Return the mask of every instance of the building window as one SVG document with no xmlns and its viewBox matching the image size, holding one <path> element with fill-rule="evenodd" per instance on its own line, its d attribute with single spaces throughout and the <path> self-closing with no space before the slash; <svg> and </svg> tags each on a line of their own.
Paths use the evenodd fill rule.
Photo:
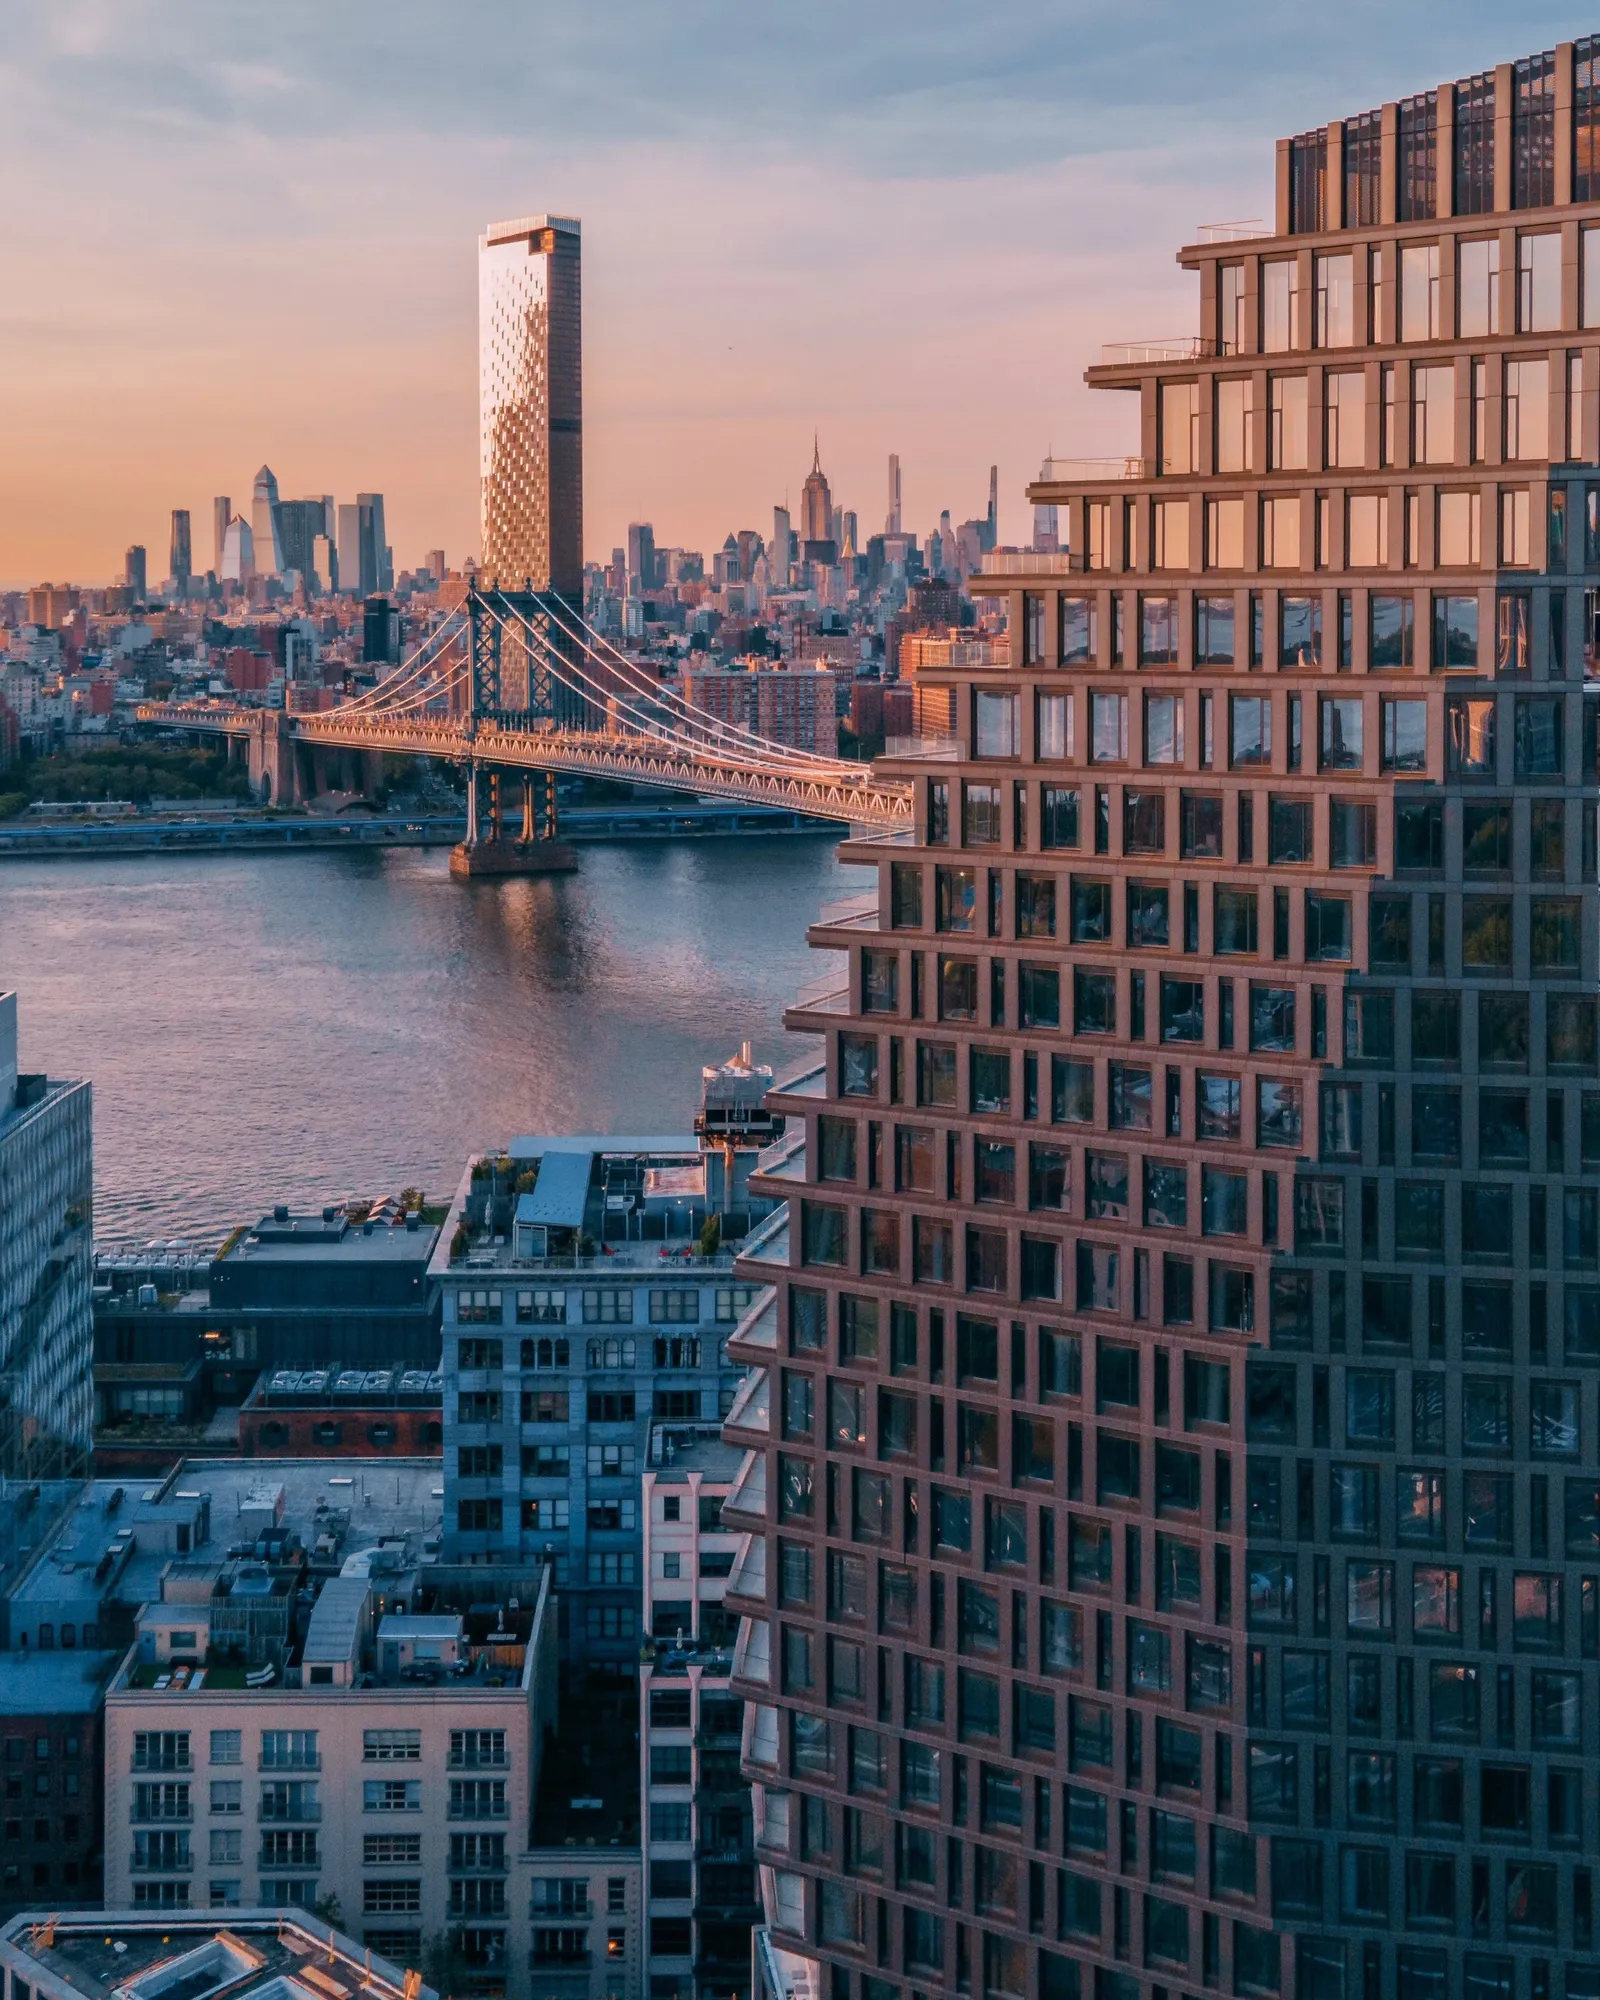
<svg viewBox="0 0 1600 2000">
<path fill-rule="evenodd" d="M 1495 155 L 1495 80 L 1493 72 L 1485 72 L 1456 84 L 1454 91 L 1453 213 L 1462 216 L 1492 213 L 1494 206 Z"/>
<path fill-rule="evenodd" d="M 1553 51 L 1517 61 L 1513 74 L 1512 139 L 1512 206 L 1518 210 L 1552 206 L 1555 201 L 1555 55 Z"/>
<path fill-rule="evenodd" d="M 1431 92 L 1402 101 L 1398 106 L 1398 219 L 1403 222 L 1432 220 L 1437 212 L 1437 100 Z"/>
</svg>

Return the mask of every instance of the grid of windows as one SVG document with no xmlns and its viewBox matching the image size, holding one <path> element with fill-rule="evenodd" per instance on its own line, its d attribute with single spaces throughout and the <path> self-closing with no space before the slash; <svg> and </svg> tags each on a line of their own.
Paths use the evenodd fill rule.
<svg viewBox="0 0 1600 2000">
<path fill-rule="evenodd" d="M 1220 326 L 1273 360 L 1235 445 L 1187 461 L 1188 375 L 1221 426 L 1228 354 L 1206 352 L 1180 382 L 1129 361 L 1163 464 L 1110 509 L 1103 561 L 1063 592 L 1050 573 L 977 580 L 1033 638 L 986 687 L 1019 723 L 919 764 L 915 839 L 895 853 L 894 977 L 873 969 L 883 1003 L 834 1029 L 802 1202 L 766 1342 L 732 1352 L 772 1370 L 767 1630 L 748 1636 L 751 1762 L 772 1787 L 773 1917 L 853 2000 L 909 1990 L 1128 2000 L 1182 1991 L 1396 2000 L 1587 2000 L 1595 1990 L 1593 1853 L 1600 1851 L 1600 1757 L 1587 1714 L 1600 1645 L 1600 1057 L 1593 795 L 1600 776 L 1592 602 L 1577 572 L 1600 557 L 1600 476 L 1551 462 L 1526 425 L 1573 376 L 1524 336 L 1572 329 L 1573 301 L 1545 288 L 1539 228 L 1517 236 L 1516 294 L 1492 257 L 1455 254 L 1473 239 L 1357 248 L 1346 316 L 1333 245 L 1311 247 L 1309 312 L 1284 249 L 1212 248 Z M 1400 218 L 1460 217 L 1495 209 L 1494 75 L 1459 83 L 1441 166 L 1434 96 L 1400 107 Z M 1471 353 L 1372 361 L 1381 464 L 1363 465 L 1369 411 L 1351 409 L 1350 482 L 1302 352 L 1348 344 L 1353 377 L 1396 339 L 1448 342 L 1468 297 Z M 1550 64 L 1518 65 L 1499 161 L 1502 206 L 1553 199 Z M 1312 195 L 1319 133 L 1290 142 L 1285 230 L 1370 227 L 1352 151 L 1382 128 L 1346 124 L 1341 216 Z M 1516 465 L 1475 476 L 1499 389 L 1498 423 L 1516 402 Z M 1185 504 L 1206 533 L 1178 564 L 1153 507 Z M 1098 493 L 1048 492 L 1084 548 Z"/>
</svg>

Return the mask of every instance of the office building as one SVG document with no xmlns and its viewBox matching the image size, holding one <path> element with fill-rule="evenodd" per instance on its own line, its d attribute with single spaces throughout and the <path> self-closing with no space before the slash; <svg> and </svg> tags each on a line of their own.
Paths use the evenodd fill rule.
<svg viewBox="0 0 1600 2000">
<path fill-rule="evenodd" d="M 772 1102 L 806 1127 L 806 1186 L 790 1200 L 782 1285 L 731 1346 L 767 1374 L 771 1428 L 729 1429 L 751 1448 L 727 1514 L 764 1537 L 768 1677 L 744 1675 L 774 1940 L 814 1959 L 837 2000 L 919 1992 L 1135 2000 L 1208 1991 L 1317 2000 L 1593 2000 L 1600 1784 L 1593 1702 L 1600 1638 L 1600 1275 L 1593 669 L 1600 500 L 1600 43 L 1588 40 L 1317 129 L 1281 146 L 1274 231 L 1215 230 L 1180 252 L 1200 299 L 1195 339 L 1109 351 L 1088 379 L 1137 400 L 1141 448 L 1124 478 L 1063 461 L 1027 497 L 1059 509 L 1061 555 L 998 553 L 972 586 L 1007 606 L 1008 663 L 953 673 L 957 748 L 888 764 L 915 784 L 915 835 L 907 850 L 846 849 L 879 869 L 876 934 L 823 923 L 816 943 L 850 953 L 849 992 L 789 1016 L 826 1045 L 818 1077 Z"/>
<path fill-rule="evenodd" d="M 753 1295 L 749 1284 L 732 1282 L 733 1245 L 771 1202 L 750 1203 L 748 1185 L 755 1158 L 774 1131 L 759 1102 L 767 1073 L 745 1055 L 705 1073 L 699 1136 L 632 1137 L 568 1135 L 522 1138 L 471 1161 L 439 1238 L 429 1274 L 442 1290 L 447 1553 L 458 1563 L 553 1562 L 563 1618 L 562 1658 L 631 1679 L 637 1665 L 641 1611 L 639 1489 L 653 1423 L 715 1437 L 737 1379 L 724 1354 L 726 1338 Z"/>
<path fill-rule="evenodd" d="M 173 509 L 172 513 L 169 564 L 169 573 L 181 597 L 186 594 L 191 580 L 193 568 L 190 512 L 186 509 Z"/>
<path fill-rule="evenodd" d="M 331 525 L 328 518 L 330 502 L 320 497 L 291 501 L 280 501 L 277 511 L 284 572 L 298 574 L 309 584 L 317 572 L 315 545 L 318 539 L 328 536 Z"/>
<path fill-rule="evenodd" d="M 123 577 L 124 585 L 129 592 L 133 603 L 143 603 L 147 596 L 147 583 L 148 569 L 146 548 L 142 545 L 132 545 L 126 550 Z"/>
<path fill-rule="evenodd" d="M 86 1470 L 91 1442 L 91 1388 L 92 1092 L 88 1082 L 68 1082 L 18 1070 L 17 995 L 0 992 L 0 1480 L 28 1481 L 76 1476 Z"/>
<path fill-rule="evenodd" d="M 187 2000 L 228 1993 L 230 2000 L 416 2000 L 438 2000 L 437 1989 L 422 1983 L 419 1970 L 391 1963 L 306 1911 L 277 1909 L 233 1910 L 209 1917 L 199 1912 L 175 1919 L 171 1911 L 148 1907 L 63 1915 L 57 1902 L 40 1899 L 0 1928 L 0 1973 L 8 1974 L 12 2000 Z"/>
<path fill-rule="evenodd" d="M 381 494 L 360 494 L 354 503 L 340 503 L 337 508 L 337 561 L 338 587 L 346 592 L 368 596 L 393 587 L 392 560 L 386 539 L 383 498 Z"/>
<path fill-rule="evenodd" d="M 774 590 L 786 590 L 789 583 L 793 534 L 789 508 L 785 506 L 774 506 L 772 539 L 768 549 L 770 587 Z"/>
<path fill-rule="evenodd" d="M 233 517 L 230 497 L 226 496 L 216 496 L 213 501 L 214 572 L 219 579 L 222 575 L 228 526 Z"/>
<path fill-rule="evenodd" d="M 819 442 L 815 437 L 813 466 L 806 476 L 802 489 L 800 538 L 802 560 L 828 567 L 837 560 L 834 514 L 829 483 L 821 468 Z"/>
<path fill-rule="evenodd" d="M 888 461 L 888 507 L 885 525 L 885 534 L 898 537 L 902 532 L 902 498 L 901 469 L 898 454 L 890 454 Z"/>
<path fill-rule="evenodd" d="M 647 1640 L 640 1664 L 640 1766 L 643 1806 L 651 2000 L 736 2000 L 749 1992 L 750 1928 L 759 1916 L 755 1885 L 751 1790 L 739 1767 L 744 1705 L 729 1692 L 735 1620 L 722 1607 L 740 1538 L 722 1522 L 721 1509 L 742 1455 L 720 1439 L 680 1435 L 669 1425 L 654 1428 L 642 1495 Z"/>
<path fill-rule="evenodd" d="M 657 581 L 657 564 L 652 524 L 647 523 L 630 523 L 627 532 L 627 564 L 629 580 L 629 594 L 637 595 L 654 587 Z"/>
<path fill-rule="evenodd" d="M 256 570 L 258 574 L 269 577 L 281 576 L 286 567 L 283 544 L 278 483 L 269 466 L 263 465 L 256 475 L 253 486 L 251 522 Z"/>
<path fill-rule="evenodd" d="M 579 603 L 582 593 L 581 227 L 575 219 L 541 215 L 491 225 L 479 243 L 479 337 L 482 572 L 507 587 L 556 591 Z"/>
<path fill-rule="evenodd" d="M 256 575 L 254 534 L 250 523 L 241 516 L 232 516 L 227 524 L 223 540 L 221 566 L 218 573 L 220 581 L 248 584 Z"/>
<path fill-rule="evenodd" d="M 438 583 L 444 581 L 446 574 L 446 562 L 444 548 L 437 548 L 428 551 L 425 562 L 425 566 L 434 582 Z"/>
</svg>

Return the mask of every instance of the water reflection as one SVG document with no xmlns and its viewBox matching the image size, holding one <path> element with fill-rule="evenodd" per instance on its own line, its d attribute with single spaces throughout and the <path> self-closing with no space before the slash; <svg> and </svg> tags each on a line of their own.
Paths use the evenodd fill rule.
<svg viewBox="0 0 1600 2000">
<path fill-rule="evenodd" d="M 748 1038 L 780 1064 L 801 1049 L 779 1033 L 782 1006 L 817 968 L 803 938 L 821 903 L 867 880 L 838 866 L 830 837 L 586 849 L 576 876 L 462 884 L 449 879 L 444 853 L 168 857 L 0 867 L 0 986 L 20 989 L 25 1063 L 94 1078 L 98 1222 L 101 1234 L 190 1235 L 217 1232 L 269 1202 L 373 1193 L 419 1179 L 433 1192 L 452 1187 L 469 1145 L 536 1129 L 687 1131 L 700 1067 Z"/>
</svg>

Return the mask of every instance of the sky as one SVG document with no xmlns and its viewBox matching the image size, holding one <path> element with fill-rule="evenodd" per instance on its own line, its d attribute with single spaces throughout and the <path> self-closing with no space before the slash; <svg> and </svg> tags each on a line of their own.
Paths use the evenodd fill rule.
<svg viewBox="0 0 1600 2000">
<path fill-rule="evenodd" d="M 285 496 L 379 490 L 400 567 L 442 545 L 452 566 L 477 549 L 476 238 L 489 220 L 543 211 L 579 216 L 584 230 L 585 554 L 605 560 L 632 520 L 653 521 L 657 543 L 709 550 L 798 496 L 816 434 L 836 502 L 881 528 L 889 451 L 900 453 L 908 526 L 980 514 L 997 463 L 1002 541 L 1028 538 L 1024 485 L 1045 455 L 1120 453 L 1136 442 L 1129 399 L 1082 387 L 1101 342 L 1194 332 L 1196 285 L 1172 260 L 1202 222 L 1272 216 L 1274 139 L 1595 29 L 1567 7 L 1472 0 L 1006 0 L 821 0 L 756 8 L 718 0 L 345 0 L 0 0 L 0 583 L 113 581 L 131 541 L 149 547 L 151 579 L 166 575 L 170 509 L 192 510 L 197 567 L 211 564 L 211 497 L 246 508 L 256 467 L 269 462 Z"/>
</svg>

